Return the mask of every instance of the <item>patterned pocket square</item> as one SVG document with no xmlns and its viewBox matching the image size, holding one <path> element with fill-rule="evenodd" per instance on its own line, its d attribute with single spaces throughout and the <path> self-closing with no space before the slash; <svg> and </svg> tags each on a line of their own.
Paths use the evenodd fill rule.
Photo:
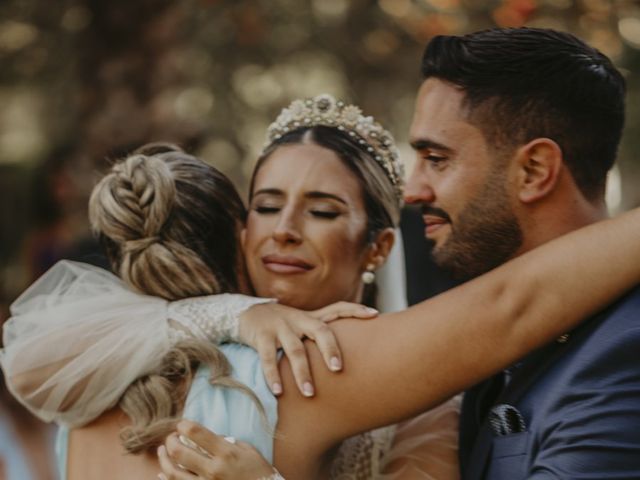
<svg viewBox="0 0 640 480">
<path fill-rule="evenodd" d="M 489 423 L 494 434 L 498 436 L 503 436 L 526 431 L 526 424 L 520 412 L 513 406 L 506 404 L 497 404 L 491 410 L 489 416 Z"/>
</svg>

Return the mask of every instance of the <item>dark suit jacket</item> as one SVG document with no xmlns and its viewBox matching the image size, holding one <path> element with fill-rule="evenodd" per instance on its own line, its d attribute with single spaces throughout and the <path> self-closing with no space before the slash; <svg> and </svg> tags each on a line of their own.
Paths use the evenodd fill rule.
<svg viewBox="0 0 640 480">
<path fill-rule="evenodd" d="M 460 460 L 464 480 L 488 479 L 492 480 L 593 479 L 640 479 L 640 286 L 619 301 L 572 332 L 565 343 L 556 342 L 532 354 L 509 371 L 511 379 L 504 389 L 501 375 L 472 388 L 465 396 L 461 417 Z M 487 412 L 494 404 L 508 404 L 517 408 L 526 422 L 526 431 L 502 436 L 494 435 L 487 421 Z"/>
</svg>

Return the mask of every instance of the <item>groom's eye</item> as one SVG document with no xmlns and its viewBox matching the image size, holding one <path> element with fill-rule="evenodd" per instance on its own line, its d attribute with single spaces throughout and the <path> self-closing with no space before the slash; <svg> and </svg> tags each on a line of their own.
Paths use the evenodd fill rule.
<svg viewBox="0 0 640 480">
<path fill-rule="evenodd" d="M 429 154 L 422 157 L 426 160 L 431 168 L 439 170 L 444 168 L 447 164 L 448 157 L 434 154 Z"/>
<path fill-rule="evenodd" d="M 440 163 L 446 160 L 446 157 L 437 155 L 430 154 L 423 158 L 426 160 L 433 163 Z"/>
</svg>

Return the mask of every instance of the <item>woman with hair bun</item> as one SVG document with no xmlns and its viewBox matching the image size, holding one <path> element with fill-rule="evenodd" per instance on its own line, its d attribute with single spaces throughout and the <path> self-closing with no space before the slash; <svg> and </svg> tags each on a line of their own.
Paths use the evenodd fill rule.
<svg viewBox="0 0 640 480">
<path fill-rule="evenodd" d="M 291 392 L 294 382 L 288 357 L 279 362 L 286 394 L 276 399 L 261 374 L 258 354 L 246 347 L 230 344 L 214 349 L 206 340 L 210 325 L 204 322 L 200 302 L 185 299 L 212 293 L 233 292 L 233 281 L 222 272 L 221 263 L 233 264 L 241 286 L 244 270 L 238 242 L 242 216 L 236 217 L 236 197 L 209 167 L 191 157 L 166 152 L 129 158 L 113 170 L 118 180 L 101 182 L 92 196 L 92 222 L 105 240 L 115 269 L 129 289 L 101 272 L 82 272 L 85 280 L 36 285 L 32 293 L 49 292 L 44 299 L 27 291 L 14 314 L 14 339 L 20 339 L 19 324 L 34 325 L 44 315 L 64 317 L 73 299 L 73 316 L 86 320 L 88 333 L 101 337 L 99 316 L 121 326 L 114 349 L 122 348 L 133 354 L 120 368 L 139 368 L 146 361 L 149 372 L 128 382 L 117 408 L 107 412 L 90 425 L 72 430 L 67 443 L 62 436 L 60 458 L 67 467 L 66 478 L 151 478 L 159 469 L 154 455 L 124 455 L 118 436 L 123 426 L 124 440 L 136 443 L 146 453 L 157 435 L 180 416 L 202 423 L 208 429 L 252 444 L 289 479 L 328 478 L 331 459 L 341 441 L 359 433 L 406 419 L 432 407 L 576 325 L 585 315 L 601 307 L 640 280 L 640 266 L 627 259 L 640 254 L 640 246 L 626 240 L 640 234 L 639 210 L 558 239 L 456 289 L 403 311 L 363 322 L 337 321 L 335 331 L 343 351 L 345 370 L 339 375 L 329 375 L 317 365 L 325 361 L 313 346 L 307 351 L 319 392 L 311 401 Z M 254 180 L 247 230 L 242 236 L 250 273 L 258 289 L 283 299 L 298 284 L 310 302 L 330 302 L 338 293 L 351 302 L 362 298 L 364 274 L 381 266 L 393 242 L 389 224 L 370 222 L 377 197 L 368 198 L 358 173 L 347 162 L 350 152 L 321 143 L 323 134 L 370 156 L 385 158 L 387 142 L 367 141 L 376 129 L 360 130 L 358 113 L 319 101 L 311 105 L 317 118 L 355 122 L 347 131 L 325 124 L 303 126 L 279 135 L 279 143 L 264 158 Z M 159 189 L 172 188 L 160 160 L 165 163 L 175 184 L 175 198 L 169 207 Z M 450 356 L 450 349 L 463 338 L 473 338 L 464 355 Z M 191 423 L 179 427 L 193 440 L 206 437 L 200 428 Z M 198 451 L 182 452 L 175 462 L 188 466 Z M 169 394 L 163 402 L 147 393 L 157 385 Z M 60 418 L 64 418 L 67 393 L 57 396 Z M 99 388 L 111 375 L 84 379 Z M 35 394 L 33 404 L 54 389 L 50 384 Z M 196 478 L 177 467 L 170 478 Z M 262 463 L 254 478 L 272 473 L 271 467 Z M 294 126 L 297 119 L 282 118 L 279 128 Z M 189 277 L 184 286 L 173 285 L 186 270 Z M 352 285 L 348 292 L 338 292 L 333 284 Z M 593 280 L 577 289 L 577 280 L 588 276 Z M 186 331 L 201 333 L 200 340 L 188 339 Z M 235 453 L 218 445 L 221 458 Z M 212 277 L 221 290 L 207 291 Z M 215 457 L 208 477 L 215 479 Z M 161 258 L 144 253 L 153 247 Z M 616 279 L 604 274 L 616 268 Z M 386 163 L 374 163 L 384 173 Z M 117 299 L 118 309 L 108 308 Z"/>
</svg>

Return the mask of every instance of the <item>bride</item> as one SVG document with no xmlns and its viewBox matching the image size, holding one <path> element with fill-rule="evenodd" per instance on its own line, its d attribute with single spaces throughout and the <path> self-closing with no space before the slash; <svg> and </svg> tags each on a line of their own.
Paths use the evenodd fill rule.
<svg viewBox="0 0 640 480">
<path fill-rule="evenodd" d="M 333 183 L 328 190 L 342 191 L 352 200 L 362 196 L 366 205 L 350 205 L 355 219 L 345 222 L 355 234 L 344 235 L 344 221 L 328 221 L 327 200 L 317 199 L 296 213 L 295 223 L 307 220 L 302 230 L 312 229 L 313 241 L 305 240 L 304 247 L 310 244 L 324 256 L 324 278 L 309 274 L 301 283 L 301 276 L 276 273 L 260 268 L 260 253 L 248 251 L 260 236 L 273 236 L 276 243 L 285 244 L 291 240 L 278 232 L 272 221 L 274 208 L 267 205 L 263 194 L 258 195 L 249 215 L 247 254 L 251 279 L 262 296 L 275 297 L 282 303 L 309 309 L 337 301 L 362 299 L 359 289 L 371 302 L 376 282 L 364 284 L 361 275 L 372 277 L 372 273 L 383 262 L 391 246 L 400 211 L 401 197 L 399 189 L 400 167 L 393 148 L 389 148 L 391 173 L 380 166 L 368 152 L 362 152 L 358 143 L 348 140 L 334 128 L 322 128 L 318 125 L 310 125 L 316 128 L 319 142 L 330 151 L 350 153 L 341 159 L 348 167 L 360 169 L 360 174 L 350 179 L 349 172 L 324 172 L 320 162 L 317 178 L 307 176 L 306 192 L 322 191 L 326 185 Z M 368 478 L 377 473 L 387 464 L 412 463 L 419 453 L 418 467 L 426 474 L 447 478 L 456 478 L 457 403 L 452 401 L 429 413 L 423 414 L 406 425 L 401 425 L 395 438 L 402 439 L 414 429 L 423 435 L 412 434 L 410 440 L 401 442 L 389 451 L 395 428 L 380 430 L 350 439 L 340 450 L 332 466 L 332 474 Z M 110 376 L 113 382 L 106 386 L 103 394 L 94 392 L 91 411 L 99 414 L 119 390 L 113 383 L 119 375 L 118 385 L 126 386 L 135 378 L 129 367 L 126 378 L 121 370 L 112 367 Z M 271 323 L 263 311 L 253 317 L 257 322 L 249 324 L 250 318 L 243 317 L 240 327 L 256 338 Z M 394 285 L 394 295 L 378 295 L 377 304 L 384 308 L 403 308 L 404 289 Z M 253 183 L 257 177 L 274 179 L 268 168 L 262 168 L 268 155 L 270 164 L 279 164 L 278 151 L 269 156 L 266 152 L 256 168 Z M 86 423 L 88 416 L 72 418 L 72 413 L 81 409 L 84 399 L 76 399 L 74 406 L 65 409 L 62 420 L 73 425 Z M 302 131 L 277 140 L 278 130 L 273 127 L 270 136 L 275 142 L 265 152 L 273 151 L 278 144 L 293 144 L 302 141 Z M 60 420 L 60 413 L 51 407 L 49 413 L 36 408 L 35 413 L 49 420 Z M 275 360 L 271 367 L 267 360 L 267 376 L 272 378 L 268 385 L 279 383 Z M 317 339 L 320 346 L 327 343 L 314 325 L 303 332 Z M 300 144 L 301 157 L 313 159 L 315 148 Z M 390 135 L 372 122 L 366 126 L 380 131 L 382 139 L 392 142 Z M 286 171 L 303 174 L 303 163 L 297 162 Z M 59 371 L 56 377 L 42 379 L 50 386 L 66 374 Z M 281 342 L 286 346 L 299 341 L 297 336 L 287 339 L 283 333 Z M 299 386 L 304 385 L 309 374 L 301 367 Z M 365 454 L 371 460 L 356 466 L 354 459 Z M 280 117 L 285 119 L 300 102 L 294 102 Z M 89 358 L 83 356 L 83 363 L 75 368 L 89 369 Z M 339 110 L 349 113 L 358 107 L 342 105 Z M 274 354 L 275 349 L 263 348 L 263 357 Z M 332 98 L 325 96 L 315 100 L 337 103 Z M 356 309 L 349 309 L 346 313 L 365 316 Z M 109 356 L 104 355 L 102 367 L 107 369 Z M 272 340 L 250 342 L 255 347 Z M 127 357 L 121 348 L 116 351 L 122 359 Z M 51 346 L 52 336 L 42 333 Z M 360 238 L 366 229 L 367 242 Z M 327 363 L 331 364 L 331 355 L 326 353 Z M 357 263 L 348 262 L 353 258 L 361 258 Z M 402 272 L 391 272 L 396 275 L 395 282 Z M 73 371 L 73 365 L 67 365 L 67 371 Z M 23 368 L 25 362 L 14 362 Z M 326 178 L 324 185 L 317 179 Z M 141 336 L 141 329 L 133 329 Z M 32 378 L 31 382 L 37 385 L 38 381 Z M 291 347 L 288 352 L 295 353 Z"/>
<path fill-rule="evenodd" d="M 188 359 L 218 366 L 230 389 L 208 387 L 206 367 L 196 373 L 185 402 L 186 382 L 191 381 L 189 368 L 168 370 L 167 378 L 177 400 L 164 417 L 173 416 L 182 408 L 216 432 L 238 436 L 234 420 L 256 417 L 245 439 L 262 446 L 267 458 L 274 447 L 275 463 L 289 478 L 312 478 L 326 473 L 324 461 L 339 441 L 353 434 L 414 415 L 506 365 L 528 351 L 558 335 L 635 283 L 640 273 L 624 259 L 640 250 L 624 240 L 639 232 L 637 211 L 622 218 L 597 225 L 549 244 L 455 290 L 403 312 L 358 324 L 345 320 L 335 327 L 345 355 L 345 372 L 330 380 L 322 370 L 313 369 L 322 387 L 312 401 L 288 394 L 275 402 L 257 369 L 257 358 L 251 351 L 232 345 L 221 347 L 234 367 L 235 382 L 225 377 L 224 359 L 210 348 L 203 353 L 195 347 L 186 353 Z M 224 249 L 211 247 L 233 238 L 238 226 L 228 220 L 229 215 L 239 223 L 233 194 L 221 180 L 207 181 L 212 172 L 179 154 L 169 152 L 132 157 L 116 167 L 125 185 L 99 186 L 110 195 L 94 195 L 92 220 L 104 237 L 113 261 L 127 284 L 142 292 L 173 299 L 233 290 L 235 272 L 242 279 L 241 256 L 236 256 L 233 242 Z M 69 478 L 103 478 L 140 478 L 158 466 L 149 456 L 121 457 L 117 435 L 122 425 L 128 424 L 129 439 L 144 443 L 149 424 L 143 412 L 128 418 L 115 409 L 86 429 L 75 429 L 70 436 L 70 465 Z M 363 227 L 359 238 L 355 226 L 366 226 L 365 202 L 353 195 L 344 203 L 315 195 L 301 195 L 315 207 L 297 208 L 318 221 L 335 222 L 337 231 L 368 244 Z M 166 302 L 130 293 L 119 314 L 128 316 L 132 326 L 148 334 L 143 343 L 164 334 L 167 345 L 181 341 L 180 328 L 168 335 Z M 316 144 L 318 133 L 303 133 L 302 144 L 278 145 L 266 160 L 262 170 L 275 166 L 278 152 L 291 158 L 280 161 L 289 172 L 295 159 L 306 159 L 296 147 L 314 147 L 313 162 L 334 170 L 333 178 L 354 179 L 339 157 Z M 282 188 L 267 187 L 263 215 L 275 208 L 295 210 Z M 377 243 L 363 255 L 359 274 L 364 272 L 391 241 Z M 87 313 L 100 311 L 100 290 L 81 292 Z M 321 276 L 328 270 L 321 255 L 316 263 L 306 260 L 297 267 Z M 475 339 L 463 358 L 448 356 L 451 346 L 467 338 Z M 277 423 L 278 433 L 273 439 L 259 424 L 261 406 L 272 427 Z M 281 242 L 301 244 L 292 227 L 281 229 Z M 504 292 L 510 277 L 524 273 L 526 280 Z M 306 164 L 305 178 L 319 180 L 318 167 Z M 132 385 L 134 390 L 155 382 L 158 372 Z M 576 288 L 576 280 L 588 274 L 594 282 L 586 288 Z M 281 362 L 286 386 L 292 386 L 287 358 Z M 278 257 L 272 263 L 282 270 L 296 265 Z M 612 264 L 620 270 L 617 279 L 603 278 Z M 571 298 L 580 308 L 565 312 L 567 303 L 553 300 Z M 29 320 L 29 313 L 48 312 L 46 304 L 21 313 Z M 138 363 L 156 364 L 159 359 L 140 355 Z M 250 387 L 261 403 L 251 403 L 251 395 L 237 381 Z M 313 348 L 310 352 L 312 367 L 322 360 Z M 64 414 L 68 407 L 63 396 L 56 407 Z M 333 194 L 330 186 L 319 185 L 315 191 Z M 130 224 L 118 221 L 122 212 L 130 214 Z M 580 265 L 583 254 L 593 258 L 589 265 Z M 498 352 L 491 348 L 498 340 L 505 347 Z M 83 379 L 99 384 L 107 377 Z M 231 275 L 220 266 L 238 267 Z M 122 339 L 122 345 L 136 341 L 132 336 Z M 198 171 L 198 183 L 186 174 Z M 468 319 L 468 311 L 477 312 L 475 319 Z M 341 242 L 333 248 L 343 248 L 350 243 Z M 537 295 L 548 288 L 553 295 Z M 168 309 L 178 317 L 181 309 Z M 120 407 L 127 411 L 127 403 L 121 400 Z M 609 247 L 603 255 L 601 241 Z M 210 407 L 198 412 L 198 404 Z M 130 398 L 130 388 L 122 399 Z M 251 243 L 247 232 L 245 246 Z M 311 244 L 309 254 L 317 252 Z"/>
</svg>

